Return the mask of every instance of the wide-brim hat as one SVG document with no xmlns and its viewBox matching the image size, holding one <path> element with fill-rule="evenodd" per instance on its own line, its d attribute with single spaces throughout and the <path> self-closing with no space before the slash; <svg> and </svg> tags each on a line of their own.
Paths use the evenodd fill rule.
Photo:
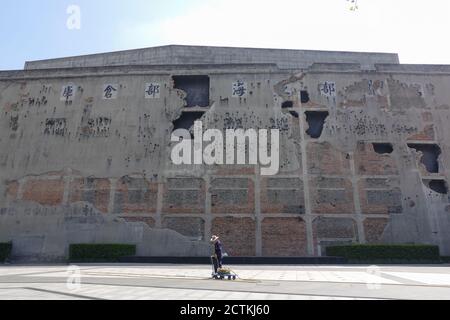
<svg viewBox="0 0 450 320">
<path fill-rule="evenodd" d="M 219 237 L 215 235 L 212 236 L 210 241 L 214 242 L 215 241 L 219 239 Z"/>
</svg>

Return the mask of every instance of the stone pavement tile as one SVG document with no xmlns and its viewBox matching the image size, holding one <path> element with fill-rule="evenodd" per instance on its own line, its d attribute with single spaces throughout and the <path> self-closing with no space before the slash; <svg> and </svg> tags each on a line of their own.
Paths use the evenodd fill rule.
<svg viewBox="0 0 450 320">
<path fill-rule="evenodd" d="M 5 299 L 32 299 L 36 300 L 55 299 L 79 299 L 79 296 L 89 297 L 93 299 L 130 300 L 184 300 L 188 299 L 203 300 L 283 300 L 293 299 L 295 300 L 326 299 L 336 299 L 332 297 L 322 296 L 295 295 L 283 294 L 260 293 L 244 292 L 222 291 L 204 290 L 182 289 L 157 288 L 135 287 L 82 284 L 79 290 L 69 290 L 65 284 L 52 284 L 41 284 L 33 286 L 37 289 L 55 292 L 56 293 L 50 293 L 32 290 L 25 290 L 21 288 L 0 289 L 0 298 Z M 5 296 L 1 291 L 12 290 Z"/>
<path fill-rule="evenodd" d="M 66 271 L 67 267 L 68 266 L 44 266 L 40 267 L 30 266 L 25 266 L 5 265 L 0 265 L 0 277 L 2 276 L 15 275 L 21 275 L 37 273 L 41 273 L 43 274 L 47 272 Z"/>
<path fill-rule="evenodd" d="M 401 272 L 383 272 L 385 273 L 399 278 L 403 278 L 407 280 L 410 280 L 425 284 L 431 285 L 435 285 L 450 286 L 450 274 L 434 273 L 423 273 Z"/>
<path fill-rule="evenodd" d="M 393 280 L 370 274 L 363 271 L 358 272 L 352 271 L 310 271 L 288 270 L 243 270 L 235 269 L 241 279 L 260 280 L 289 281 L 312 281 L 333 282 L 374 283 L 395 284 L 399 282 Z M 145 268 L 128 268 L 104 267 L 100 268 L 81 269 L 81 276 L 97 278 L 137 278 L 154 277 L 197 278 L 202 279 L 211 277 L 209 269 L 198 270 L 192 269 L 187 271 L 181 268 L 178 269 L 149 267 Z M 65 269 L 59 267 L 59 270 L 51 269 L 49 271 L 41 270 L 42 274 L 23 275 L 32 277 L 36 276 L 47 277 L 64 277 L 68 275 Z"/>
<path fill-rule="evenodd" d="M 37 291 L 27 288 L 21 288 L 9 288 L 8 289 L 0 288 L 0 300 L 79 300 L 83 298 L 61 294 L 46 292 Z"/>
</svg>

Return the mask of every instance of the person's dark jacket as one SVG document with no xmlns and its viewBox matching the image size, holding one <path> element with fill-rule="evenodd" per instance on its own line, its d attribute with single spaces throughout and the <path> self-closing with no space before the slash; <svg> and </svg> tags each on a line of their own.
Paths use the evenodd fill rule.
<svg viewBox="0 0 450 320">
<path fill-rule="evenodd" d="M 219 259 L 223 256 L 223 247 L 220 241 L 221 240 L 217 240 L 215 243 L 215 253 Z"/>
</svg>

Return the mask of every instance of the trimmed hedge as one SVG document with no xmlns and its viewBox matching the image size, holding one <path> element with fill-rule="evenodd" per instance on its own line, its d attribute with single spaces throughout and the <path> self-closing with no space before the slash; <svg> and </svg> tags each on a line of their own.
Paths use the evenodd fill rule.
<svg viewBox="0 0 450 320">
<path fill-rule="evenodd" d="M 438 246 L 428 245 L 416 245 L 412 244 L 396 245 L 380 245 L 376 244 L 372 245 L 362 245 L 357 244 L 353 245 L 332 246 L 326 248 L 326 253 L 329 256 L 333 256 L 346 258 L 350 262 L 374 261 L 381 262 L 440 262 L 439 248 Z"/>
<path fill-rule="evenodd" d="M 0 243 L 0 263 L 3 263 L 10 257 L 12 249 L 12 243 L 10 242 L 8 243 Z"/>
<path fill-rule="evenodd" d="M 72 262 L 118 262 L 120 257 L 130 256 L 134 256 L 136 253 L 136 245 L 120 244 L 71 244 L 69 247 L 69 260 Z"/>
</svg>

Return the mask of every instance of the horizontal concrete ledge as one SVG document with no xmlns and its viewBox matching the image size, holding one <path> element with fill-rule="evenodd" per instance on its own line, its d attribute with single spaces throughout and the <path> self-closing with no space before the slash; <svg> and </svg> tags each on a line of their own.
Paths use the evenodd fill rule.
<svg viewBox="0 0 450 320">
<path fill-rule="evenodd" d="M 347 262 L 345 258 L 335 257 L 225 257 L 223 262 L 229 265 L 303 265 L 326 264 L 332 265 L 337 264 L 344 264 Z M 211 264 L 211 261 L 209 257 L 125 257 L 120 259 L 120 263 L 140 263 L 169 264 Z"/>
<path fill-rule="evenodd" d="M 288 72 L 279 69 L 277 65 L 273 63 L 231 63 L 229 64 L 187 64 L 151 65 L 147 64 L 139 65 L 120 65 L 108 66 L 76 67 L 70 68 L 64 67 L 58 68 L 14 70 L 0 70 L 0 78 L 6 80 L 17 78 L 65 78 L 85 76 L 105 76 L 136 75 L 158 75 L 169 76 L 175 73 L 182 75 L 205 74 L 214 75 L 212 74 L 241 73 L 253 73 Z"/>
</svg>

